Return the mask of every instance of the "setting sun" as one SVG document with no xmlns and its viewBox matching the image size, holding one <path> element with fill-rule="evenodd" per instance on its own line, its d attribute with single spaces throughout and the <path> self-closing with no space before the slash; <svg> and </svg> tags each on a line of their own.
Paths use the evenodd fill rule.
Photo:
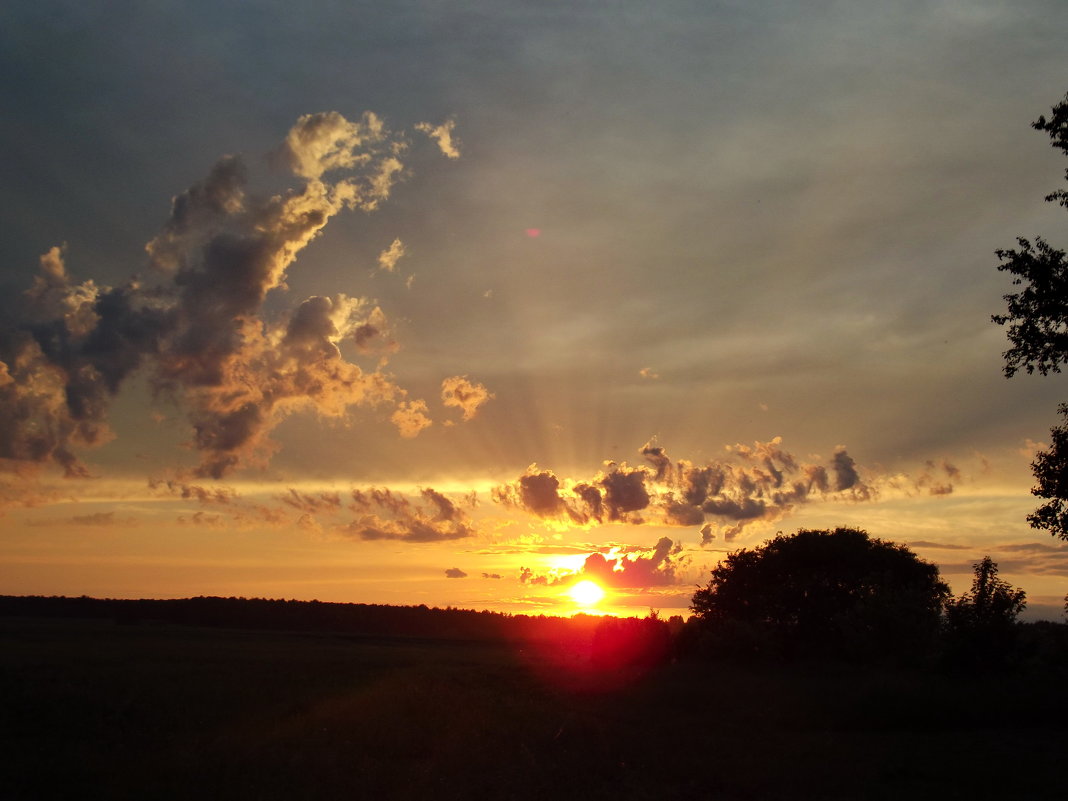
<svg viewBox="0 0 1068 801">
<path fill-rule="evenodd" d="M 570 590 L 569 594 L 574 601 L 581 606 L 586 607 L 590 607 L 594 606 L 604 598 L 605 592 L 603 588 L 595 582 L 588 580 L 583 580 L 574 585 Z"/>
</svg>

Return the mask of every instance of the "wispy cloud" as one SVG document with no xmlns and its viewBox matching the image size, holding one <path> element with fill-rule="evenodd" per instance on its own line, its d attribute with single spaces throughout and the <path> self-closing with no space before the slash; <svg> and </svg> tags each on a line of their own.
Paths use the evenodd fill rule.
<svg viewBox="0 0 1068 801">
<path fill-rule="evenodd" d="M 436 126 L 426 122 L 418 123 L 415 129 L 425 134 L 437 143 L 443 155 L 451 159 L 456 159 L 460 157 L 460 142 L 454 135 L 455 119 L 448 119 L 441 124 Z"/>
<path fill-rule="evenodd" d="M 398 540 L 408 542 L 432 542 L 462 539 L 473 536 L 476 532 L 463 506 L 432 488 L 421 489 L 419 500 L 414 501 L 405 496 L 386 489 L 373 488 L 368 490 L 353 489 L 351 509 L 359 515 L 352 522 L 338 530 L 341 534 L 365 540 Z M 474 501 L 468 500 L 465 505 L 470 505 Z"/>
</svg>

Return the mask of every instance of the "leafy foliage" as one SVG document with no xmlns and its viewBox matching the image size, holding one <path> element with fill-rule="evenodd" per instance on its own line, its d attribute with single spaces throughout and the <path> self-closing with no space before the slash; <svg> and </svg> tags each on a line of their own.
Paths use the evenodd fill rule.
<svg viewBox="0 0 1068 801">
<path fill-rule="evenodd" d="M 1039 484 L 1031 490 L 1033 494 L 1049 500 L 1027 518 L 1032 527 L 1047 530 L 1054 535 L 1068 540 L 1068 404 L 1061 404 L 1058 410 L 1066 422 L 1051 429 L 1051 437 L 1052 443 L 1048 451 L 1038 453 L 1031 467 Z"/>
<path fill-rule="evenodd" d="M 943 605 L 950 595 L 947 585 L 941 581 L 937 567 L 919 559 L 904 546 L 871 538 L 861 529 L 839 528 L 832 530 L 801 530 L 790 536 L 780 534 L 762 546 L 730 553 L 713 571 L 708 586 L 694 593 L 691 607 L 717 650 L 749 655 L 840 657 L 858 659 L 910 659 L 924 649 L 936 634 Z"/>
<path fill-rule="evenodd" d="M 991 316 L 995 323 L 1009 326 L 1007 333 L 1013 346 L 1004 353 L 1006 377 L 1013 377 L 1021 368 L 1030 374 L 1036 371 L 1043 375 L 1060 372 L 1061 365 L 1068 363 L 1068 262 L 1065 251 L 1056 249 L 1038 237 L 1033 244 L 1027 239 L 1018 238 L 1019 249 L 998 250 L 999 270 L 1013 273 L 1013 285 L 1023 287 L 1018 293 L 1004 295 L 1008 313 Z M 1052 429 L 1053 444 L 1049 451 L 1038 454 L 1031 467 L 1039 484 L 1031 492 L 1050 501 L 1040 507 L 1027 519 L 1033 527 L 1050 531 L 1052 535 L 1068 540 L 1068 429 L 1063 425 Z M 1040 116 L 1031 126 L 1037 130 L 1047 132 L 1053 146 L 1068 155 L 1068 94 L 1065 99 L 1052 108 L 1050 117 Z M 1068 190 L 1058 190 L 1046 196 L 1046 200 L 1068 208 Z M 1068 405 L 1062 405 L 1058 411 L 1068 420 Z"/>
<path fill-rule="evenodd" d="M 1039 237 L 1033 245 L 1028 239 L 1018 238 L 1019 250 L 999 250 L 995 252 L 1002 262 L 997 269 L 1014 274 L 1013 285 L 1027 285 L 1020 292 L 1003 296 L 1008 305 L 1008 314 L 992 316 L 992 320 L 1000 325 L 1009 324 L 1008 337 L 1014 346 L 1004 353 L 1006 377 L 1013 377 L 1022 367 L 1029 375 L 1037 370 L 1041 375 L 1060 372 L 1060 365 L 1068 361 L 1068 263 L 1065 259 L 1065 252 L 1052 247 Z"/>
</svg>

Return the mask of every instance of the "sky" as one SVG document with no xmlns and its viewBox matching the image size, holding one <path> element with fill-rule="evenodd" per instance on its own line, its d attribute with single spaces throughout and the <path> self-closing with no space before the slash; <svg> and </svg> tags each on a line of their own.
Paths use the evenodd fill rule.
<svg viewBox="0 0 1068 801">
<path fill-rule="evenodd" d="M 991 322 L 1012 287 L 993 251 L 1039 235 L 1064 248 L 1065 212 L 1042 199 L 1063 181 L 1065 161 L 1029 124 L 1068 92 L 1068 6 L 1059 0 L 920 2 L 518 2 L 11 2 L 0 8 L 0 150 L 0 593 L 158 598 L 215 595 L 444 606 L 533 614 L 682 614 L 723 555 L 802 528 L 859 527 L 937 564 L 956 593 L 969 588 L 972 564 L 989 553 L 1006 579 L 1028 591 L 1029 616 L 1060 619 L 1068 582 L 1068 544 L 1029 528 L 1031 464 L 1068 396 L 1064 375 L 1003 377 L 1004 330 Z M 569 588 L 589 578 L 609 591 L 594 608 L 572 599 Z"/>
</svg>

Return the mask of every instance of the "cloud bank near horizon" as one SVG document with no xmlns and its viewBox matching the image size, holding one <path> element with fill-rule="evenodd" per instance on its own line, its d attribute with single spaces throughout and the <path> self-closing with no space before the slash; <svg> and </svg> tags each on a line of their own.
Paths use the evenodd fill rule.
<svg viewBox="0 0 1068 801">
<path fill-rule="evenodd" d="M 662 446 L 649 441 L 638 451 L 647 464 L 631 466 L 624 462 L 607 462 L 593 477 L 580 479 L 560 478 L 551 471 L 532 464 L 520 478 L 492 489 L 492 499 L 499 504 L 522 510 L 538 518 L 581 526 L 608 523 L 700 527 L 703 544 L 708 545 L 720 534 L 730 542 L 750 524 L 780 520 L 798 506 L 817 498 L 862 502 L 874 499 L 878 489 L 861 477 L 856 463 L 843 446 L 836 449 L 828 464 L 802 463 L 783 448 L 780 436 L 769 441 L 727 447 L 728 458 L 699 465 L 687 460 L 672 461 Z"/>
</svg>

